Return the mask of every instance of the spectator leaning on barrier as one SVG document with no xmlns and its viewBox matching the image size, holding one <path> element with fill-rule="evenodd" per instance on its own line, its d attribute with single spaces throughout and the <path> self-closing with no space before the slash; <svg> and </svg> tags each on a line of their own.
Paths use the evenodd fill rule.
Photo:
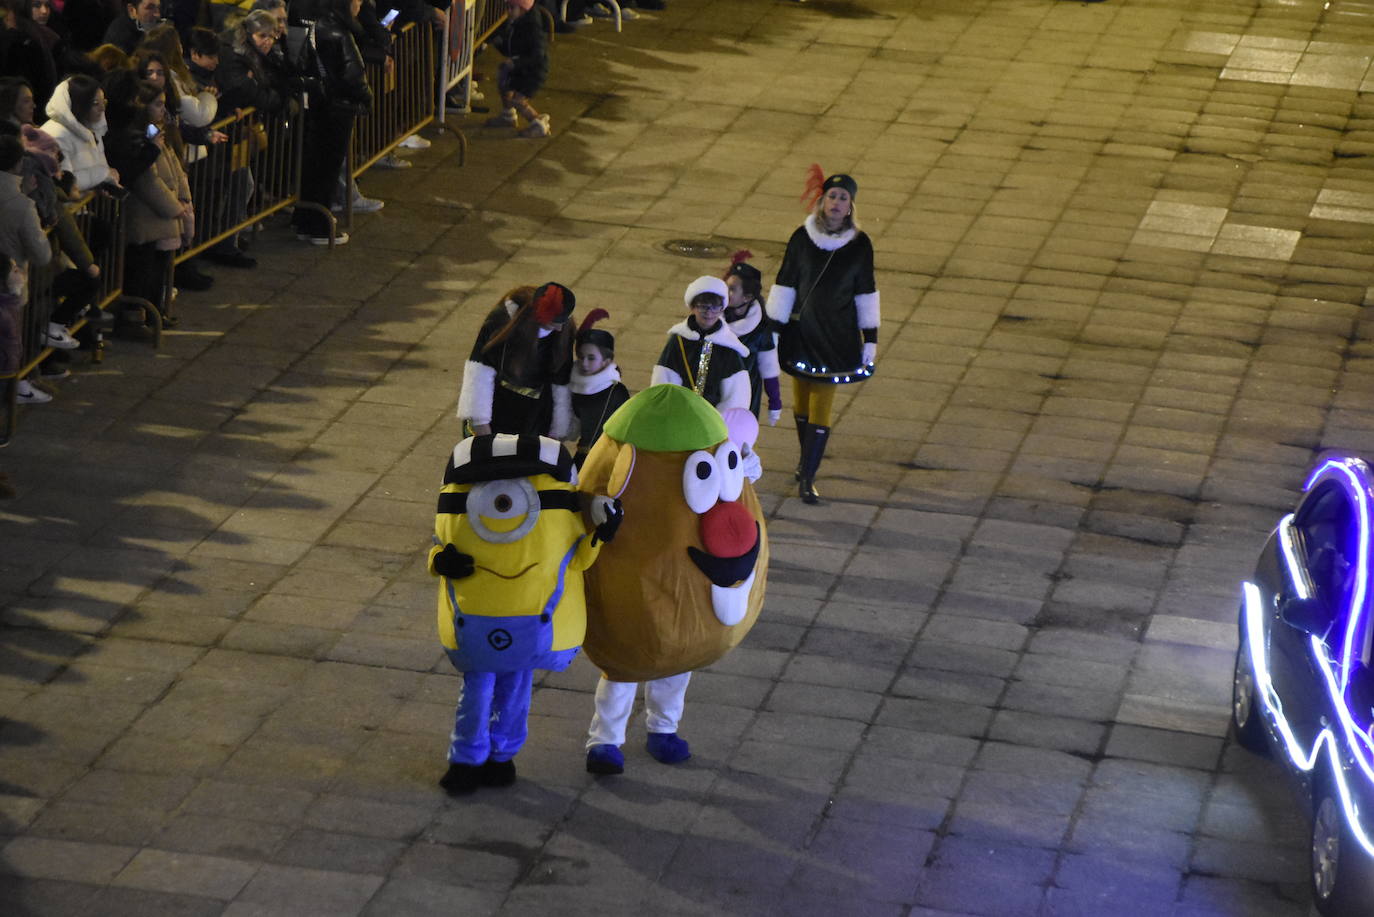
<svg viewBox="0 0 1374 917">
<path fill-rule="evenodd" d="M 26 276 L 30 267 L 47 265 L 51 257 L 51 247 L 43 230 L 35 205 L 26 195 L 21 186 L 20 173 L 24 147 L 17 136 L 3 135 L 0 139 L 0 252 L 12 259 L 16 268 Z M 43 403 L 52 397 L 31 386 L 25 379 L 19 383 L 18 400 L 22 403 Z M 32 342 L 37 347 L 42 342 Z"/>
<path fill-rule="evenodd" d="M 362 58 L 355 37 L 360 28 L 355 17 L 362 0 L 329 0 L 326 11 L 315 24 L 315 45 L 322 74 L 319 91 L 311 96 L 307 114 L 304 157 L 311 167 L 303 170 L 299 199 L 327 209 L 333 204 L 340 170 L 345 162 L 355 120 L 358 114 L 371 106 L 372 94 L 367 82 Z M 323 214 L 307 207 L 297 207 L 292 219 L 300 239 L 317 244 L 329 243 L 329 223 Z M 335 243 L 347 243 L 348 236 L 340 232 Z"/>
<path fill-rule="evenodd" d="M 76 191 L 88 191 L 105 182 L 119 183 L 118 173 L 111 169 L 105 156 L 104 139 L 107 129 L 105 114 L 105 95 L 98 82 L 89 76 L 78 75 L 61 82 L 46 107 L 48 119 L 42 128 L 56 140 L 62 152 L 65 166 L 74 175 Z"/>
<path fill-rule="evenodd" d="M 226 110 L 254 108 L 263 116 L 292 115 L 298 110 L 287 75 L 282 68 L 271 64 L 269 57 L 274 49 L 277 31 L 276 19 L 269 13 L 259 10 L 251 13 L 234 27 L 229 45 L 222 50 L 215 78 L 220 88 L 220 105 Z"/>
<path fill-rule="evenodd" d="M 123 288 L 128 295 L 145 299 L 161 312 L 164 326 L 176 324 L 167 311 L 171 296 L 166 280 L 173 252 L 182 244 L 188 220 L 192 218 L 190 194 L 184 173 L 175 161 L 164 132 L 159 128 L 165 109 L 163 92 L 129 71 L 113 75 L 109 83 L 110 101 L 109 156 L 119 169 L 130 192 L 124 203 L 127 226 Z M 125 314 L 126 326 L 141 324 L 142 316 L 134 309 Z"/>
</svg>

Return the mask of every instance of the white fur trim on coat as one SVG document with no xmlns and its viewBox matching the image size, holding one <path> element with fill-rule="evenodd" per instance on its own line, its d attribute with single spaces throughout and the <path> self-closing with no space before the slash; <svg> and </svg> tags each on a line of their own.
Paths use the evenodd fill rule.
<svg viewBox="0 0 1374 917">
<path fill-rule="evenodd" d="M 560 440 L 571 438 L 574 431 L 574 423 L 570 390 L 568 385 L 555 384 L 550 387 L 552 391 L 553 409 L 549 437 Z"/>
<path fill-rule="evenodd" d="M 776 378 L 780 375 L 780 365 L 776 346 L 771 349 L 759 351 L 757 364 L 761 380 Z"/>
<path fill-rule="evenodd" d="M 494 368 L 478 362 L 469 360 L 465 363 L 463 378 L 456 415 L 461 420 L 467 420 L 474 426 L 490 424 L 497 374 Z"/>
<path fill-rule="evenodd" d="M 714 345 L 727 347 L 735 351 L 741 358 L 746 359 L 749 355 L 749 350 L 735 335 L 730 329 L 728 323 L 722 321 L 719 328 L 704 337 Z M 691 329 L 685 319 L 669 329 L 669 334 L 675 334 L 687 340 L 696 341 L 702 337 L 699 333 Z"/>
<path fill-rule="evenodd" d="M 590 375 L 582 374 L 576 366 L 571 370 L 569 388 L 573 394 L 586 395 L 598 393 L 608 388 L 616 382 L 620 381 L 621 377 L 617 364 L 611 362 L 597 372 Z"/>
<path fill-rule="evenodd" d="M 745 315 L 741 318 L 728 322 L 731 331 L 738 337 L 749 334 L 757 328 L 763 317 L 763 309 L 761 303 L 755 298 L 748 305 Z"/>
<path fill-rule="evenodd" d="M 685 384 L 681 376 L 669 368 L 656 364 L 654 365 L 651 375 L 650 385 L 667 384 L 682 386 Z"/>
<path fill-rule="evenodd" d="M 749 409 L 752 391 L 748 374 L 745 370 L 741 370 L 721 381 L 721 397 L 717 409 L 722 412 L 731 408 Z"/>
<path fill-rule="evenodd" d="M 822 250 L 827 252 L 837 250 L 845 246 L 857 236 L 857 229 L 852 226 L 838 234 L 831 234 L 824 231 L 816 219 L 815 214 L 811 214 L 806 219 L 803 225 L 812 243 Z"/>
<path fill-rule="evenodd" d="M 778 284 L 774 284 L 770 290 L 766 307 L 769 318 L 780 324 L 787 323 L 794 308 L 796 297 L 796 288 Z"/>
<path fill-rule="evenodd" d="M 858 325 L 860 329 L 877 329 L 880 325 L 880 300 L 879 293 L 876 289 L 873 293 L 855 295 L 855 304 L 857 312 Z"/>
</svg>

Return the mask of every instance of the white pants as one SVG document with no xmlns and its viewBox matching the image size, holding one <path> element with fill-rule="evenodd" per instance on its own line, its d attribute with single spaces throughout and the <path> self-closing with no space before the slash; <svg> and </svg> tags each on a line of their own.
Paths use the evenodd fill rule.
<svg viewBox="0 0 1374 917">
<path fill-rule="evenodd" d="M 595 693 L 595 711 L 588 733 L 587 748 L 603 744 L 618 746 L 624 744 L 626 728 L 633 706 L 639 683 L 629 682 L 615 682 L 601 677 Z M 665 678 L 644 682 L 647 731 L 651 733 L 675 733 L 685 705 L 685 694 L 692 672 L 687 672 Z"/>
</svg>

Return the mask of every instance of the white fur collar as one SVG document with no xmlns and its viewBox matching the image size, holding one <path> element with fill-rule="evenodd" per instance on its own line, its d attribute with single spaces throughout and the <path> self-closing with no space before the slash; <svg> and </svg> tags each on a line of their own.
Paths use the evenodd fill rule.
<svg viewBox="0 0 1374 917">
<path fill-rule="evenodd" d="M 763 309 L 756 297 L 750 303 L 744 317 L 727 323 L 731 331 L 737 338 L 751 333 L 759 326 L 763 316 Z"/>
<path fill-rule="evenodd" d="M 587 395 L 599 393 L 622 379 L 616 363 L 611 362 L 601 370 L 591 375 L 583 375 L 575 365 L 571 372 L 569 388 L 572 393 L 580 395 Z"/>
<path fill-rule="evenodd" d="M 729 324 L 723 321 L 717 330 L 705 336 L 715 346 L 724 346 L 736 351 L 742 358 L 747 358 L 749 354 L 748 348 L 741 342 L 731 330 Z M 669 334 L 675 334 L 688 340 L 696 341 L 700 339 L 700 334 L 689 327 L 687 320 L 683 320 L 669 329 Z"/>
<path fill-rule="evenodd" d="M 839 234 L 828 234 L 821 228 L 814 213 L 806 218 L 803 225 L 812 243 L 824 251 L 834 251 L 840 249 L 854 239 L 857 234 L 857 228 L 851 226 Z"/>
</svg>

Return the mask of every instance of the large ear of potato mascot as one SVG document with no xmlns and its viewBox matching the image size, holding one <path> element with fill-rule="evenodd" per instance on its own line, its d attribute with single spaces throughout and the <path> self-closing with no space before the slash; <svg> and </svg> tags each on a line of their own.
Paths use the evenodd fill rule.
<svg viewBox="0 0 1374 917">
<path fill-rule="evenodd" d="M 572 458 L 558 441 L 532 434 L 488 434 L 464 439 L 455 447 L 446 468 L 429 559 L 430 572 L 440 577 L 437 619 L 439 637 L 453 665 L 462 675 L 462 687 L 448 755 L 450 767 L 440 783 L 452 795 L 468 793 L 480 786 L 506 786 L 516 779 L 513 759 L 525 741 L 534 669 L 563 670 L 577 653 L 585 633 L 583 574 L 620 523 L 616 510 L 592 532 L 584 520 Z"/>
<path fill-rule="evenodd" d="M 722 416 L 704 399 L 686 387 L 661 383 L 635 395 L 610 418 L 583 466 L 581 490 L 620 498 L 626 508 L 624 530 L 587 575 L 588 631 L 584 645 L 590 659 L 602 670 L 587 745 L 587 770 L 601 775 L 623 772 L 622 745 L 638 682 L 644 681 L 649 754 L 662 763 L 678 763 L 691 755 L 687 743 L 676 735 L 691 671 L 714 662 L 739 643 L 754 624 L 764 600 L 769 548 L 762 510 L 744 465 L 745 444 L 732 441 Z"/>
</svg>

